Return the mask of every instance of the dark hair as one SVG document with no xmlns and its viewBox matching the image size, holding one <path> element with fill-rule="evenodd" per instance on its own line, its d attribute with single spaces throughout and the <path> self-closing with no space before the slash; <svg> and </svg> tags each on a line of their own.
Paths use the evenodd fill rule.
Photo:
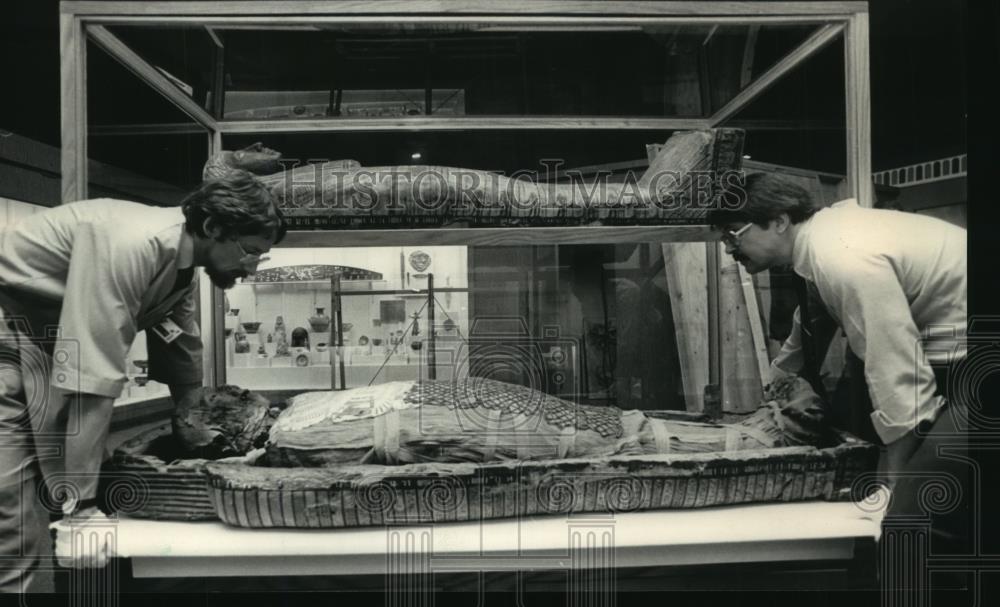
<svg viewBox="0 0 1000 607">
<path fill-rule="evenodd" d="M 809 192 L 789 179 L 775 174 L 758 172 L 746 176 L 742 182 L 733 186 L 726 192 L 727 208 L 715 209 L 709 212 L 708 219 L 710 226 L 717 227 L 736 222 L 751 222 L 764 227 L 785 212 L 793 224 L 801 223 L 811 217 L 818 209 Z"/>
<path fill-rule="evenodd" d="M 242 170 L 233 170 L 229 174 L 216 178 L 205 180 L 199 188 L 188 195 L 181 204 L 186 220 L 185 230 L 205 238 L 204 223 L 207 219 L 220 228 L 220 239 L 228 239 L 240 235 L 259 235 L 267 237 L 273 236 L 275 244 L 280 243 L 288 230 L 285 221 L 268 188 L 249 172 Z"/>
</svg>

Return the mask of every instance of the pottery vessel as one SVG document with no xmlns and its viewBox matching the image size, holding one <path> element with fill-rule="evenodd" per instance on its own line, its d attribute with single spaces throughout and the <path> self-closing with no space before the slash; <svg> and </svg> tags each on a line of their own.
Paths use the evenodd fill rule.
<svg viewBox="0 0 1000 607">
<path fill-rule="evenodd" d="M 320 333 L 328 331 L 331 321 L 330 317 L 325 314 L 325 309 L 321 307 L 316 307 L 316 315 L 312 316 L 308 320 L 313 332 Z"/>
</svg>

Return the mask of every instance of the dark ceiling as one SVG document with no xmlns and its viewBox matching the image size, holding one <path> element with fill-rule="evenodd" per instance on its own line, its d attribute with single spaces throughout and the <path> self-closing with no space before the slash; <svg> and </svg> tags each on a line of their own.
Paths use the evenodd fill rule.
<svg viewBox="0 0 1000 607">
<path fill-rule="evenodd" d="M 965 40 L 967 28 L 965 3 L 936 0 L 878 0 L 870 4 L 873 169 L 878 170 L 965 152 L 966 138 L 967 74 Z M 59 82 L 58 3 L 53 0 L 5 2 L 0 38 L 0 61 L 4 61 L 4 91 L 0 128 L 54 145 L 59 145 Z M 793 141 L 787 131 L 761 135 L 757 141 L 776 150 L 826 147 L 828 137 L 824 135 Z M 790 115 L 789 96 L 802 101 L 802 97 L 773 91 L 754 108 L 762 115 Z M 831 108 L 842 111 L 842 99 L 838 84 L 829 95 Z M 842 137 L 834 133 L 834 144 L 842 145 Z M 817 84 L 810 86 L 814 93 L 823 89 Z M 822 91 L 812 97 L 826 98 Z"/>
</svg>

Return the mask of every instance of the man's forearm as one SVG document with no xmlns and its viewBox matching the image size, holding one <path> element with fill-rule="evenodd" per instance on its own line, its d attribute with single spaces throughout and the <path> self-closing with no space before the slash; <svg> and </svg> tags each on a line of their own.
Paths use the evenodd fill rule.
<svg viewBox="0 0 1000 607">
<path fill-rule="evenodd" d="M 185 384 L 171 384 L 169 387 L 172 399 L 174 403 L 175 407 L 178 411 L 187 409 L 197 404 L 201 396 L 202 388 L 201 383 L 189 383 Z"/>
</svg>

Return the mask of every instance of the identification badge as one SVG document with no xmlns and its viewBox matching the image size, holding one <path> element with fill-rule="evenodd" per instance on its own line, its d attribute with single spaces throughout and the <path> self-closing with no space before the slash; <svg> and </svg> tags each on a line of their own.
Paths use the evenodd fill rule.
<svg viewBox="0 0 1000 607">
<path fill-rule="evenodd" d="M 177 339 L 184 332 L 171 318 L 167 318 L 152 327 L 153 332 L 168 344 Z"/>
</svg>

